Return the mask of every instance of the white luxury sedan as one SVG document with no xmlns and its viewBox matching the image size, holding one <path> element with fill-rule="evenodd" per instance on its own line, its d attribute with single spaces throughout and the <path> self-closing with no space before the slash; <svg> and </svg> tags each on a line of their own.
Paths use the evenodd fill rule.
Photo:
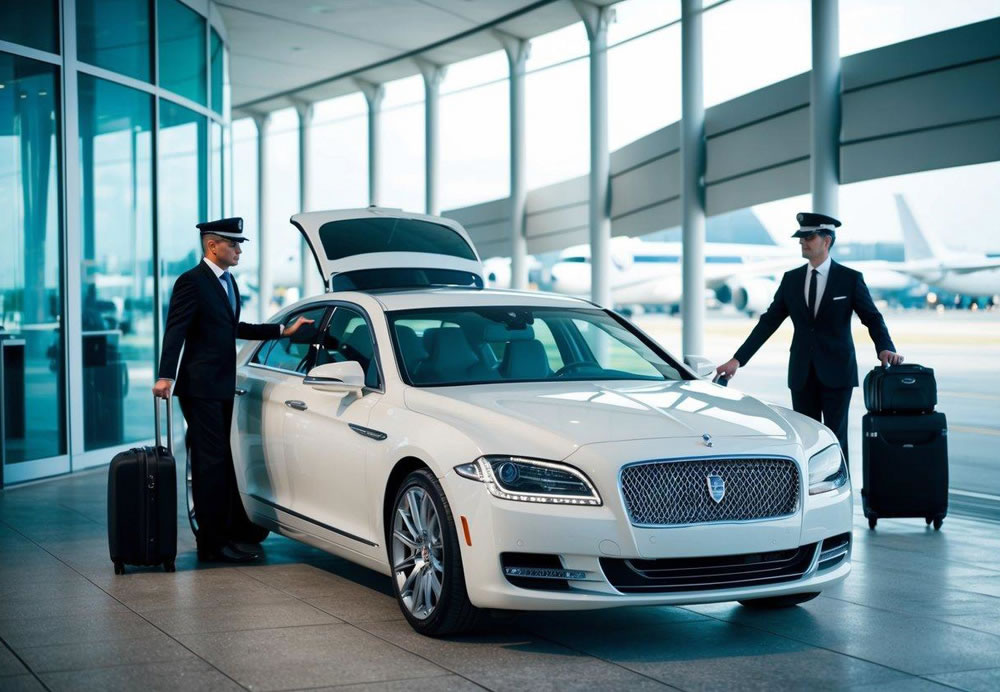
<svg viewBox="0 0 1000 692">
<path fill-rule="evenodd" d="M 248 343 L 240 352 L 232 442 L 238 486 L 253 524 L 297 539 L 391 576 L 402 611 L 416 631 L 434 636 L 467 629 L 485 609 L 551 610 L 738 600 L 750 607 L 782 607 L 804 602 L 849 575 L 853 500 L 848 472 L 834 434 L 811 419 L 708 381 L 710 366 L 694 372 L 622 317 L 587 301 L 548 294 L 484 289 L 481 261 L 465 230 L 452 220 L 371 208 L 298 214 L 291 219 L 311 246 L 328 291 L 286 308 L 272 319 L 286 323 L 300 315 L 315 319 L 313 327 L 273 341 Z"/>
</svg>

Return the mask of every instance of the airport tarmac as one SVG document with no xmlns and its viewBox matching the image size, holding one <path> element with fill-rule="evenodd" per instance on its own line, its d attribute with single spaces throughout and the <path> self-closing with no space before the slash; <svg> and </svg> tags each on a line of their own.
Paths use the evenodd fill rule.
<svg viewBox="0 0 1000 692">
<path fill-rule="evenodd" d="M 934 368 L 938 387 L 938 410 L 946 414 L 948 422 L 950 477 L 949 512 L 1000 519 L 1000 456 L 995 445 L 1000 445 L 1000 312 L 887 310 L 883 313 L 895 345 L 906 361 Z M 786 384 L 788 350 L 793 332 L 790 319 L 786 321 L 745 367 L 740 369 L 729 386 L 771 402 L 790 407 L 792 402 Z M 703 354 L 721 364 L 730 358 L 758 321 L 724 310 L 707 313 Z M 682 352 L 682 319 L 658 314 L 648 314 L 633 318 L 636 324 L 676 356 Z M 861 419 L 865 412 L 862 391 L 859 386 L 852 397 L 849 422 L 851 471 L 857 488 L 861 487 Z M 860 379 L 877 363 L 874 347 L 865 327 L 854 319 L 854 338 Z"/>
</svg>

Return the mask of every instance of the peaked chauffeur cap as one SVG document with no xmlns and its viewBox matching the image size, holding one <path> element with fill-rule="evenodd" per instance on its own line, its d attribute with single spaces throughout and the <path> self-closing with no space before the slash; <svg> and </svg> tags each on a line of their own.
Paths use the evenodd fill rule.
<svg viewBox="0 0 1000 692">
<path fill-rule="evenodd" d="M 196 225 L 202 236 L 209 234 L 215 235 L 240 242 L 248 240 L 243 234 L 243 219 L 240 217 L 232 217 L 213 221 L 203 222 Z"/>
<path fill-rule="evenodd" d="M 830 216 L 823 214 L 802 212 L 797 214 L 796 218 L 800 228 L 794 233 L 792 237 L 801 237 L 816 233 L 828 235 L 835 237 L 835 228 L 842 225 L 840 221 Z"/>
</svg>

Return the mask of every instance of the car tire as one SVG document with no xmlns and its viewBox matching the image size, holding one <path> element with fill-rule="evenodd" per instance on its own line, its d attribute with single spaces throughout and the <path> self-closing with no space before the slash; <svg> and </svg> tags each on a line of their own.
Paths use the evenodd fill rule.
<svg viewBox="0 0 1000 692">
<path fill-rule="evenodd" d="M 819 591 L 808 593 L 792 594 L 788 595 L 755 599 L 740 600 L 739 603 L 746 608 L 765 610 L 787 608 L 792 607 L 811 600 L 820 595 Z"/>
<path fill-rule="evenodd" d="M 404 617 L 417 633 L 435 637 L 468 631 L 479 622 L 482 611 L 471 604 L 468 597 L 456 528 L 452 513 L 440 483 L 427 469 L 419 469 L 407 475 L 396 494 L 386 526 L 386 542 L 394 592 Z"/>
</svg>

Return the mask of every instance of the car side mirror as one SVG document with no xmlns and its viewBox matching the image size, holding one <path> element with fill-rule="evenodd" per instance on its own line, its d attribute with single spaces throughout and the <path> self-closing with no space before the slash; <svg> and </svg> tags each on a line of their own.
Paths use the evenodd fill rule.
<svg viewBox="0 0 1000 692">
<path fill-rule="evenodd" d="M 696 355 L 688 355 L 684 357 L 685 364 L 700 378 L 706 378 L 714 374 L 716 366 L 712 360 L 704 356 Z"/>
<path fill-rule="evenodd" d="M 351 392 L 360 394 L 364 387 L 365 378 L 363 369 L 357 361 L 343 361 L 323 364 L 312 368 L 304 379 L 304 384 L 320 391 L 347 393 Z"/>
</svg>

